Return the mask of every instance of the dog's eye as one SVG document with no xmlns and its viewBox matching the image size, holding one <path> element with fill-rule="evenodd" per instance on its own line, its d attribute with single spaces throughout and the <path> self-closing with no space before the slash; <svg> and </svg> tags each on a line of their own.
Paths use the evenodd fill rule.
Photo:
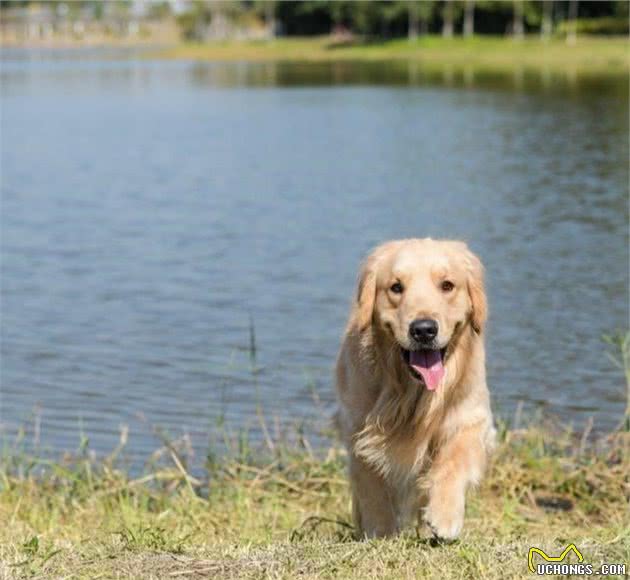
<svg viewBox="0 0 630 580">
<path fill-rule="evenodd" d="M 391 293 L 392 292 L 396 294 L 402 294 L 404 289 L 401 283 L 400 282 L 396 282 L 390 286 Z"/>
<path fill-rule="evenodd" d="M 441 287 L 442 291 L 447 293 L 452 291 L 454 288 L 454 284 L 450 281 L 446 280 L 442 282 Z"/>
</svg>

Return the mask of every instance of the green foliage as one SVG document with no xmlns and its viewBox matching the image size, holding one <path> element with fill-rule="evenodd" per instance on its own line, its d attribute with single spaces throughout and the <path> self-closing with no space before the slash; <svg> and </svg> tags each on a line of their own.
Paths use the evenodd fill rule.
<svg viewBox="0 0 630 580">
<path fill-rule="evenodd" d="M 149 4 L 148 9 L 148 14 L 150 18 L 157 19 L 163 19 L 169 17 L 171 14 L 171 5 L 166 1 L 154 1 Z"/>
<path fill-rule="evenodd" d="M 619 17 L 603 17 L 601 18 L 579 19 L 574 22 L 564 21 L 558 25 L 557 30 L 558 34 L 567 34 L 574 25 L 577 34 L 596 35 L 627 35 L 630 29 L 628 19 Z"/>
<path fill-rule="evenodd" d="M 201 0 L 195 0 L 188 11 L 178 15 L 177 20 L 181 33 L 183 39 L 191 41 L 196 40 L 201 40 L 203 37 L 203 32 L 205 28 L 212 20 L 212 12 L 209 5 Z"/>
<path fill-rule="evenodd" d="M 184 5 L 188 10 L 176 17 L 183 38 L 187 40 L 203 40 L 213 15 L 218 13 L 230 20 L 254 26 L 272 19 L 284 35 L 326 35 L 335 29 L 344 28 L 358 35 L 381 38 L 405 37 L 413 27 L 415 33 L 438 32 L 446 28 L 458 34 L 462 31 L 465 6 L 474 6 L 475 33 L 503 35 L 512 27 L 515 9 L 521 11 L 526 32 L 538 32 L 542 25 L 544 9 L 551 4 L 538 0 L 423 0 L 306 0 L 302 1 L 252 0 L 194 0 Z M 577 34 L 628 34 L 628 3 L 624 0 L 595 2 L 578 2 Z M 62 3 L 68 7 L 68 18 L 74 21 L 85 8 L 90 8 L 98 20 L 107 12 L 119 20 L 128 20 L 131 13 L 131 0 L 118 0 L 105 3 L 104 0 L 79 0 Z M 569 3 L 556 0 L 552 6 L 553 18 L 561 33 L 565 33 L 568 27 Z M 163 0 L 147 3 L 147 12 L 150 19 L 171 19 L 171 4 Z M 21 0 L 0 0 L 0 9 L 17 9 L 40 3 Z M 63 2 L 55 0 L 47 3 L 54 8 Z"/>
<path fill-rule="evenodd" d="M 461 30 L 466 0 L 443 1 L 389 0 L 356 1 L 342 0 L 316 0 L 273 2 L 270 11 L 265 0 L 258 0 L 254 2 L 231 2 L 233 8 L 225 9 L 224 2 L 214 4 L 233 16 L 236 12 L 251 11 L 264 20 L 271 14 L 279 21 L 281 29 L 288 35 L 325 34 L 339 27 L 347 28 L 357 35 L 383 38 L 406 36 L 412 21 L 422 24 L 422 30 L 437 32 L 452 23 L 455 32 Z M 530 0 L 519 0 L 518 4 L 511 0 L 477 0 L 472 3 L 475 10 L 475 28 L 483 33 L 504 34 L 511 27 L 515 8 L 522 10 L 522 17 L 527 31 L 538 31 L 542 24 L 545 2 Z M 589 20 L 578 21 L 578 26 L 583 28 L 584 33 L 622 34 L 627 32 L 627 3 L 621 0 L 614 2 L 588 3 Z M 184 38 L 191 38 L 191 30 L 207 24 L 206 17 L 196 1 L 188 13 L 179 18 Z M 556 20 L 566 19 L 566 3 L 555 1 L 553 13 Z M 564 22 L 561 27 L 568 26 Z"/>
</svg>

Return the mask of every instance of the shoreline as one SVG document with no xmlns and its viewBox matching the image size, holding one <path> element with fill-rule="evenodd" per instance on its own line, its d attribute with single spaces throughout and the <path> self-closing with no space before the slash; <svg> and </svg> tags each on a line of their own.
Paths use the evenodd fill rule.
<svg viewBox="0 0 630 580">
<path fill-rule="evenodd" d="M 2 48 L 46 51 L 93 49 L 141 50 L 143 59 L 161 60 L 279 62 L 416 62 L 427 67 L 483 68 L 488 70 L 503 71 L 523 69 L 535 69 L 543 71 L 570 71 L 626 73 L 630 70 L 629 42 L 627 37 L 579 37 L 574 45 L 567 44 L 565 40 L 557 38 L 546 42 L 534 35 L 519 41 L 510 38 L 478 36 L 470 39 L 458 38 L 447 39 L 435 36 L 422 37 L 412 42 L 402 39 L 373 42 L 349 41 L 335 41 L 334 37 L 322 37 L 280 38 L 272 40 L 169 44 L 149 42 L 111 42 L 103 43 L 84 41 L 22 45 L 14 43 L 1 43 Z"/>
<path fill-rule="evenodd" d="M 336 43 L 329 37 L 321 37 L 314 39 L 281 39 L 269 41 L 245 42 L 233 42 L 206 44 L 183 43 L 174 47 L 148 52 L 147 58 L 199 60 L 204 61 L 250 61 L 255 62 L 278 61 L 328 62 L 417 62 L 426 66 L 451 66 L 460 68 L 475 67 L 499 70 L 512 70 L 516 68 L 535 68 L 543 70 L 562 70 L 573 69 L 605 71 L 628 71 L 630 62 L 628 54 L 629 43 L 627 38 L 582 38 L 573 47 L 562 40 L 543 42 L 538 37 L 517 41 L 502 37 L 477 37 L 470 39 L 444 39 L 440 37 L 426 37 L 410 43 L 406 40 L 397 40 L 359 44 Z"/>
</svg>

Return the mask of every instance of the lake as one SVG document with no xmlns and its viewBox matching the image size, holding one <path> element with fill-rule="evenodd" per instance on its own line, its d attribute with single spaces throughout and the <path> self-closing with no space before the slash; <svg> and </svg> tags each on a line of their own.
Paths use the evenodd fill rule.
<svg viewBox="0 0 630 580">
<path fill-rule="evenodd" d="M 162 62 L 112 54 L 5 50 L 2 56 L 2 202 L 1 243 L 2 295 L 0 436 L 12 443 L 21 427 L 27 438 L 54 452 L 77 448 L 82 432 L 96 451 L 107 452 L 117 444 L 120 425 L 129 425 L 129 453 L 145 458 L 159 445 L 158 426 L 174 436 L 187 434 L 202 457 L 212 434 L 227 424 L 232 431 L 252 427 L 252 437 L 259 437 L 256 409 L 268 416 L 271 430 L 302 422 L 306 430 L 325 423 L 334 406 L 332 370 L 361 258 L 375 244 L 394 237 L 427 236 L 465 239 L 485 262 L 491 313 L 488 335 L 489 382 L 498 414 L 510 419 L 522 401 L 524 418 L 539 410 L 583 429 L 591 416 L 598 431 L 616 427 L 625 408 L 623 374 L 608 360 L 602 334 L 628 328 L 628 77 L 522 72 L 506 75 L 475 70 L 425 69 L 419 64 Z"/>
</svg>

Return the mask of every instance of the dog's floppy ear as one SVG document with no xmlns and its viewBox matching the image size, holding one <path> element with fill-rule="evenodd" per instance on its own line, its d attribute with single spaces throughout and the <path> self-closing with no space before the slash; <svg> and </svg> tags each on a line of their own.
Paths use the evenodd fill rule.
<svg viewBox="0 0 630 580">
<path fill-rule="evenodd" d="M 372 319 L 376 295 L 376 258 L 374 253 L 365 259 L 360 269 L 357 286 L 357 304 L 355 310 L 355 321 L 358 327 L 361 332 L 368 328 Z"/>
<path fill-rule="evenodd" d="M 372 321 L 376 299 L 377 287 L 377 279 L 379 264 L 399 246 L 402 241 L 390 241 L 377 246 L 367 257 L 362 264 L 359 274 L 356 301 L 357 301 L 353 311 L 352 322 L 362 332 L 368 328 Z"/>
<path fill-rule="evenodd" d="M 465 252 L 468 275 L 467 286 L 468 284 L 468 291 L 472 305 L 472 315 L 471 320 L 474 331 L 480 334 L 484 328 L 488 313 L 488 308 L 486 295 L 484 285 L 484 268 L 479 258 L 466 247 Z"/>
</svg>

